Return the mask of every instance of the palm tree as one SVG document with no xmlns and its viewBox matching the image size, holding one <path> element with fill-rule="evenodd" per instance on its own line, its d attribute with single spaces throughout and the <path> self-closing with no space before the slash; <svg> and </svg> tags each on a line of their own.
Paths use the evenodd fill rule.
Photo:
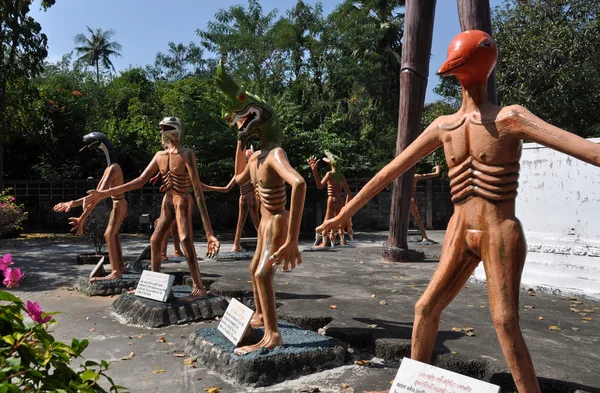
<svg viewBox="0 0 600 393">
<path fill-rule="evenodd" d="M 76 61 L 83 61 L 90 65 L 95 66 L 96 70 L 97 82 L 99 82 L 100 68 L 100 63 L 103 69 L 110 69 L 115 70 L 109 56 L 121 56 L 120 51 L 123 47 L 117 42 L 111 42 L 110 39 L 116 32 L 112 29 L 105 31 L 99 28 L 94 31 L 88 26 L 86 26 L 91 36 L 89 38 L 83 33 L 77 34 L 74 39 L 75 43 L 80 45 L 75 48 L 77 55 L 81 55 Z"/>
</svg>

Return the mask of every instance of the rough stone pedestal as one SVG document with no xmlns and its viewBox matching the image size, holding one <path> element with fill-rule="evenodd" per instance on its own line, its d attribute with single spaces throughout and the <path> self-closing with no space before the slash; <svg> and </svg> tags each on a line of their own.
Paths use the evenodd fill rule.
<svg viewBox="0 0 600 393">
<path fill-rule="evenodd" d="M 285 345 L 269 350 L 265 349 L 242 356 L 235 355 L 233 351 L 235 347 L 217 328 L 201 328 L 190 334 L 185 352 L 197 357 L 199 363 L 232 379 L 241 384 L 256 386 L 267 386 L 301 376 L 344 365 L 347 357 L 346 345 L 337 339 L 320 335 L 312 331 L 303 329 L 286 323 L 280 323 L 279 327 Z M 261 329 L 254 329 L 260 339 L 265 331 Z"/>
<path fill-rule="evenodd" d="M 252 259 L 254 255 L 254 251 L 253 250 L 251 251 L 247 251 L 225 252 L 221 252 L 217 255 L 216 259 L 219 260 L 250 260 Z"/>
<path fill-rule="evenodd" d="M 385 261 L 392 262 L 419 262 L 425 260 L 425 253 L 413 250 L 383 245 L 382 256 Z"/>
<path fill-rule="evenodd" d="M 173 293 L 175 298 L 163 303 L 163 302 L 136 296 L 131 294 L 125 293 L 115 300 L 111 306 L 111 310 L 116 314 L 123 319 L 125 323 L 139 325 L 154 328 L 177 324 L 182 324 L 211 319 L 222 316 L 229 304 L 225 298 L 210 296 L 203 299 L 195 300 L 191 300 L 185 297 L 190 295 L 192 287 L 188 286 L 173 286 Z"/>
<path fill-rule="evenodd" d="M 81 276 L 77 277 L 74 287 L 75 289 L 88 296 L 109 296 L 123 293 L 136 288 L 142 274 L 132 273 L 124 273 L 123 278 L 117 279 L 98 281 L 89 283 L 89 276 Z"/>
</svg>

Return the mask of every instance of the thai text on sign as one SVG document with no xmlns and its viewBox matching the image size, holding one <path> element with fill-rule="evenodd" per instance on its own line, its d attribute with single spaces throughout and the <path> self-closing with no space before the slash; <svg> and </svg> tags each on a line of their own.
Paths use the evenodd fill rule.
<svg viewBox="0 0 600 393">
<path fill-rule="evenodd" d="M 163 302 L 165 302 L 169 296 L 175 277 L 171 275 L 157 272 L 153 272 L 145 270 L 142 274 L 136 289 L 135 295 Z"/>
<path fill-rule="evenodd" d="M 218 326 L 218 330 L 235 345 L 239 344 L 243 337 L 245 332 L 248 327 L 254 311 L 247 307 L 237 300 L 232 298 L 227 309 Z"/>
<path fill-rule="evenodd" d="M 413 360 L 409 358 L 404 358 L 389 393 L 499 393 L 500 389 L 498 386 L 443 369 Z"/>
</svg>

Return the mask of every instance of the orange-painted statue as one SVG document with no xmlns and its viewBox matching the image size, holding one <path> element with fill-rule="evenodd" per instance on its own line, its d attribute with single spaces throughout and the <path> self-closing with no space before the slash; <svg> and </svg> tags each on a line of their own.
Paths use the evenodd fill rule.
<svg viewBox="0 0 600 393">
<path fill-rule="evenodd" d="M 239 212 L 235 235 L 232 250 L 230 251 L 234 252 L 243 251 L 240 243 L 243 230 L 248 214 L 250 215 L 253 225 L 258 232 L 260 218 L 257 200 L 251 181 L 250 180 L 246 183 L 240 185 Z M 234 176 L 226 187 L 213 186 L 202 184 L 203 191 L 227 193 L 231 191 L 236 184 Z M 254 152 L 253 149 L 246 149 L 246 164 Z"/>
<path fill-rule="evenodd" d="M 235 349 L 236 354 L 241 355 L 264 348 L 268 349 L 281 345 L 283 341 L 278 328 L 276 301 L 273 279 L 277 265 L 283 264 L 284 271 L 301 263 L 301 256 L 298 245 L 298 239 L 306 189 L 305 181 L 299 173 L 291 167 L 285 152 L 281 147 L 282 133 L 277 113 L 259 98 L 244 91 L 226 72 L 220 63 L 217 72 L 217 83 L 222 91 L 229 119 L 238 127 L 238 141 L 235 164 L 236 182 L 241 185 L 250 181 L 255 190 L 259 203 L 261 218 L 258 230 L 257 246 L 250 267 L 256 309 L 251 322 L 252 327 L 264 326 L 265 331 L 262 340 L 256 344 Z M 253 154 L 246 165 L 246 141 L 253 136 L 259 136 L 261 149 Z M 291 185 L 291 196 L 290 211 L 286 211 L 286 183 Z"/>
<path fill-rule="evenodd" d="M 418 226 L 420 230 L 422 237 L 422 242 L 430 244 L 435 243 L 434 241 L 430 240 L 427 236 L 426 230 L 419 212 L 416 195 L 416 188 L 419 181 L 425 180 L 437 177 L 440 175 L 440 166 L 438 165 L 434 167 L 434 171 L 430 173 L 422 174 L 415 174 L 413 180 L 413 186 L 412 190 L 410 211 Z"/>
<path fill-rule="evenodd" d="M 90 195 L 84 199 L 84 206 L 88 205 L 94 206 L 102 199 L 110 196 L 122 194 L 142 187 L 159 170 L 164 183 L 162 188 L 165 193 L 162 204 L 159 220 L 151 239 L 151 270 L 159 273 L 161 266 L 161 245 L 173 222 L 176 222 L 181 242 L 193 283 L 191 298 L 202 298 L 206 296 L 207 292 L 201 280 L 193 240 L 192 216 L 193 202 L 189 189 L 193 188 L 197 204 L 200 210 L 202 220 L 207 239 L 207 257 L 214 257 L 219 251 L 219 241 L 214 237 L 199 178 L 194 152 L 190 149 L 182 147 L 180 139 L 181 131 L 181 125 L 179 119 L 174 117 L 167 117 L 160 122 L 162 142 L 166 149 L 157 153 L 142 174 L 137 178 L 127 183 L 117 187 L 99 191 L 95 190 L 87 191 Z"/>
<path fill-rule="evenodd" d="M 352 196 L 349 186 L 344 175 L 339 167 L 339 158 L 328 151 L 324 151 L 326 156 L 322 160 L 330 165 L 330 169 L 322 180 L 317 169 L 317 165 L 320 160 L 317 160 L 315 156 L 311 156 L 307 161 L 311 168 L 316 185 L 319 190 L 327 186 L 327 195 L 328 193 L 327 206 L 324 221 L 335 217 L 346 203 L 348 203 Z M 336 233 L 340 238 L 340 245 L 347 245 L 344 234 L 347 232 L 352 241 L 353 235 L 351 218 L 336 230 L 325 232 L 317 233 L 315 242 L 312 248 L 323 248 L 328 247 L 327 241 L 328 239 L 332 248 L 335 244 Z M 342 188 L 346 194 L 345 204 L 342 198 Z"/>
<path fill-rule="evenodd" d="M 168 231 L 161 244 L 161 261 L 163 262 L 168 260 L 167 252 L 169 233 L 173 240 L 174 251 L 171 257 L 179 257 L 183 256 L 179 234 L 175 219 L 171 225 Z M 149 184 L 155 185 L 161 177 L 161 176 L 159 171 L 156 175 L 149 180 Z M 165 186 L 163 183 L 159 189 L 160 193 L 165 191 Z M 158 226 L 159 219 L 154 220 L 154 227 Z M 167 148 L 167 146 L 163 146 L 163 148 Z"/>
<path fill-rule="evenodd" d="M 124 197 L 123 193 L 112 195 L 113 205 L 108 224 L 104 236 L 107 246 L 111 268 L 111 272 L 108 276 L 90 278 L 90 281 L 110 280 L 117 278 L 122 278 L 122 274 L 127 272 L 123 259 L 122 251 L 118 235 L 122 222 L 128 214 L 128 202 Z M 113 148 L 109 140 L 104 134 L 97 132 L 92 132 L 82 137 L 85 145 L 80 151 L 87 149 L 96 149 L 102 152 L 105 156 L 107 162 L 107 166 L 99 183 L 96 190 L 105 190 L 109 188 L 118 186 L 123 184 L 124 180 L 123 173 L 120 167 L 116 162 Z M 71 231 L 75 231 L 76 236 L 83 233 L 85 221 L 94 208 L 90 206 L 84 206 L 84 211 L 80 217 L 71 217 L 69 220 L 73 227 Z M 57 212 L 68 212 L 71 208 L 83 205 L 85 197 L 79 199 L 60 203 L 54 206 L 53 210 Z"/>
<path fill-rule="evenodd" d="M 519 291 L 521 275 L 526 255 L 526 242 L 520 222 L 515 216 L 515 200 L 517 193 L 522 141 L 527 140 L 539 143 L 600 167 L 600 146 L 545 122 L 521 106 L 498 107 L 489 101 L 486 88 L 487 79 L 497 60 L 497 45 L 489 35 L 481 31 L 473 30 L 463 32 L 454 38 L 448 50 L 448 58 L 438 71 L 441 76 L 455 75 L 462 86 L 463 97 L 461 109 L 455 114 L 438 118 L 409 146 L 371 180 L 335 218 L 324 223 L 317 231 L 334 230 L 396 178 L 438 147 L 443 146 L 449 173 L 452 200 L 456 208 L 449 223 L 441 257 L 436 271 L 423 295 L 416 304 L 411 357 L 422 362 L 430 361 L 441 313 L 459 292 L 481 260 L 486 273 L 491 316 L 504 354 L 520 393 L 541 393 L 531 359 L 519 326 Z"/>
</svg>

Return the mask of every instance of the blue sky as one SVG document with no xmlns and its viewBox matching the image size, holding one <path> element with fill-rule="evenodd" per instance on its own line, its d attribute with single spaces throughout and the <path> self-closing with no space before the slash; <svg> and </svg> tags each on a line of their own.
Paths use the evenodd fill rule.
<svg viewBox="0 0 600 393">
<path fill-rule="evenodd" d="M 247 6 L 247 0 L 221 0 L 217 1 L 199 0 L 102 0 L 98 1 L 82 0 L 57 0 L 55 5 L 46 12 L 40 11 L 37 2 L 32 7 L 32 15 L 42 26 L 49 39 L 49 61 L 56 61 L 74 49 L 73 37 L 79 33 L 86 32 L 86 24 L 92 28 L 113 29 L 117 32 L 113 39 L 122 45 L 122 56 L 112 60 L 117 70 L 123 70 L 132 65 L 144 65 L 153 63 L 157 52 L 166 52 L 168 41 L 188 43 L 192 41 L 199 43 L 196 28 L 204 29 L 217 11 L 238 4 Z M 455 0 L 437 0 L 429 80 L 426 102 L 433 102 L 437 97 L 431 90 L 440 82 L 435 72 L 445 59 L 447 47 L 450 41 L 460 30 Z M 277 7 L 280 16 L 295 4 L 297 0 L 260 0 L 265 13 Z M 341 0 L 322 0 L 324 13 L 328 14 L 339 4 Z M 491 8 L 501 4 L 503 0 L 490 0 Z M 314 5 L 318 0 L 303 0 Z"/>
</svg>

